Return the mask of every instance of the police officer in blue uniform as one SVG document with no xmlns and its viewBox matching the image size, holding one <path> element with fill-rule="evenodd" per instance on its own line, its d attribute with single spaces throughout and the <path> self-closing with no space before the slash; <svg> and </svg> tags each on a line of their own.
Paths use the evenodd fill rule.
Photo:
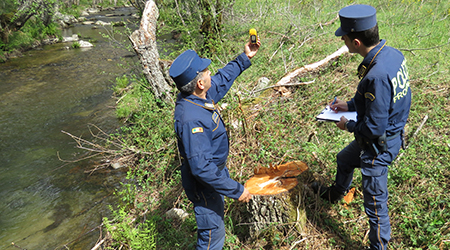
<svg viewBox="0 0 450 250">
<path fill-rule="evenodd" d="M 387 245 L 390 238 L 391 231 L 387 205 L 388 197 L 387 183 L 388 167 L 398 154 L 403 142 L 402 137 L 403 130 L 408 118 L 411 104 L 411 92 L 405 58 L 401 52 L 386 45 L 386 41 L 379 39 L 376 11 L 372 6 L 364 5 L 352 5 L 341 9 L 339 13 L 341 25 L 334 34 L 342 38 L 351 53 L 358 53 L 364 58 L 358 69 L 358 75 L 360 79 L 355 95 L 350 101 L 338 100 L 330 105 L 332 109 L 344 111 L 357 111 L 357 121 L 347 120 L 344 116 L 335 124 L 341 129 L 355 134 L 355 139 L 337 155 L 337 170 L 335 182 L 330 188 L 314 182 L 312 187 L 320 194 L 322 198 L 334 203 L 340 200 L 349 189 L 352 182 L 355 167 L 361 169 L 365 211 L 368 216 L 370 227 L 369 236 L 371 249 L 387 249 Z"/>
<path fill-rule="evenodd" d="M 177 98 L 174 116 L 174 126 L 178 141 L 178 149 L 183 160 L 181 168 L 183 187 L 188 198 L 193 203 L 197 226 L 197 244 L 196 249 L 222 249 L 225 238 L 224 215 L 224 196 L 248 203 L 252 196 L 244 186 L 230 177 L 226 164 L 229 151 L 229 140 L 223 120 L 215 106 L 225 95 L 231 87 L 235 79 L 246 69 L 251 65 L 250 59 L 256 54 L 260 46 L 259 39 L 256 44 L 248 42 L 244 48 L 244 53 L 240 54 L 236 59 L 230 62 L 213 76 L 207 68 L 212 60 L 199 57 L 195 51 L 187 50 L 177 57 L 171 66 L 169 72 L 177 87 L 180 91 Z"/>
</svg>

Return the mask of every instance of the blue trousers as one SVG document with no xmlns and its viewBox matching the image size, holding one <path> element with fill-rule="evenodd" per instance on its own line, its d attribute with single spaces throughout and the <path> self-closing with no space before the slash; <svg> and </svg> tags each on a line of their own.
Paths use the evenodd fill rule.
<svg viewBox="0 0 450 250">
<path fill-rule="evenodd" d="M 352 142 L 337 155 L 337 171 L 335 185 L 338 191 L 343 193 L 349 190 L 353 178 L 354 168 L 361 168 L 365 211 L 369 219 L 370 228 L 369 237 L 371 249 L 380 249 L 385 250 L 390 239 L 391 230 L 388 212 L 388 208 L 387 204 L 388 198 L 387 182 L 388 172 L 388 167 L 398 154 L 401 146 L 401 139 L 398 137 L 388 142 L 388 151 L 375 156 L 371 152 L 362 150 L 356 141 Z"/>
<path fill-rule="evenodd" d="M 199 192 L 200 199 L 194 201 L 194 210 L 196 218 L 197 226 L 197 244 L 196 249 L 199 250 L 222 250 L 225 238 L 224 213 L 224 200 L 223 196 L 215 192 L 206 195 L 202 192 Z"/>
</svg>

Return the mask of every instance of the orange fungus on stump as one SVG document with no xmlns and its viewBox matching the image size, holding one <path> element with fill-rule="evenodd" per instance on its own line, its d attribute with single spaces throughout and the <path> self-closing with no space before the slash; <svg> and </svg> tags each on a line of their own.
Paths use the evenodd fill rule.
<svg viewBox="0 0 450 250">
<path fill-rule="evenodd" d="M 254 176 L 249 179 L 245 184 L 245 186 L 251 194 L 256 195 L 274 195 L 286 192 L 295 187 L 298 183 L 296 176 L 300 175 L 303 172 L 309 168 L 304 162 L 300 161 L 294 161 L 288 163 L 276 166 L 272 166 L 268 168 L 259 166 L 254 171 Z"/>
</svg>

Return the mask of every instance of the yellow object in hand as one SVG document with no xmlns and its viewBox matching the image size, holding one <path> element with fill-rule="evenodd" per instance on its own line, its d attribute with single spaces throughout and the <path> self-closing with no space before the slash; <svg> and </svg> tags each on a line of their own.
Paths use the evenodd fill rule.
<svg viewBox="0 0 450 250">
<path fill-rule="evenodd" d="M 252 44 L 256 44 L 257 42 L 257 33 L 256 29 L 253 28 L 249 30 L 250 38 L 250 40 Z"/>
</svg>

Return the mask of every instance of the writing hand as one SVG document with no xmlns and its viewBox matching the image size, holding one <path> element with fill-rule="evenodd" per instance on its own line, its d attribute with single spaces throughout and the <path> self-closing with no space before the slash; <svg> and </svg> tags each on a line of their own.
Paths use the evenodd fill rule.
<svg viewBox="0 0 450 250">
<path fill-rule="evenodd" d="M 335 99 L 329 104 L 330 108 L 336 112 L 337 113 L 339 111 L 348 111 L 348 106 L 346 101 L 341 100 L 336 97 L 335 98 Z"/>
</svg>

